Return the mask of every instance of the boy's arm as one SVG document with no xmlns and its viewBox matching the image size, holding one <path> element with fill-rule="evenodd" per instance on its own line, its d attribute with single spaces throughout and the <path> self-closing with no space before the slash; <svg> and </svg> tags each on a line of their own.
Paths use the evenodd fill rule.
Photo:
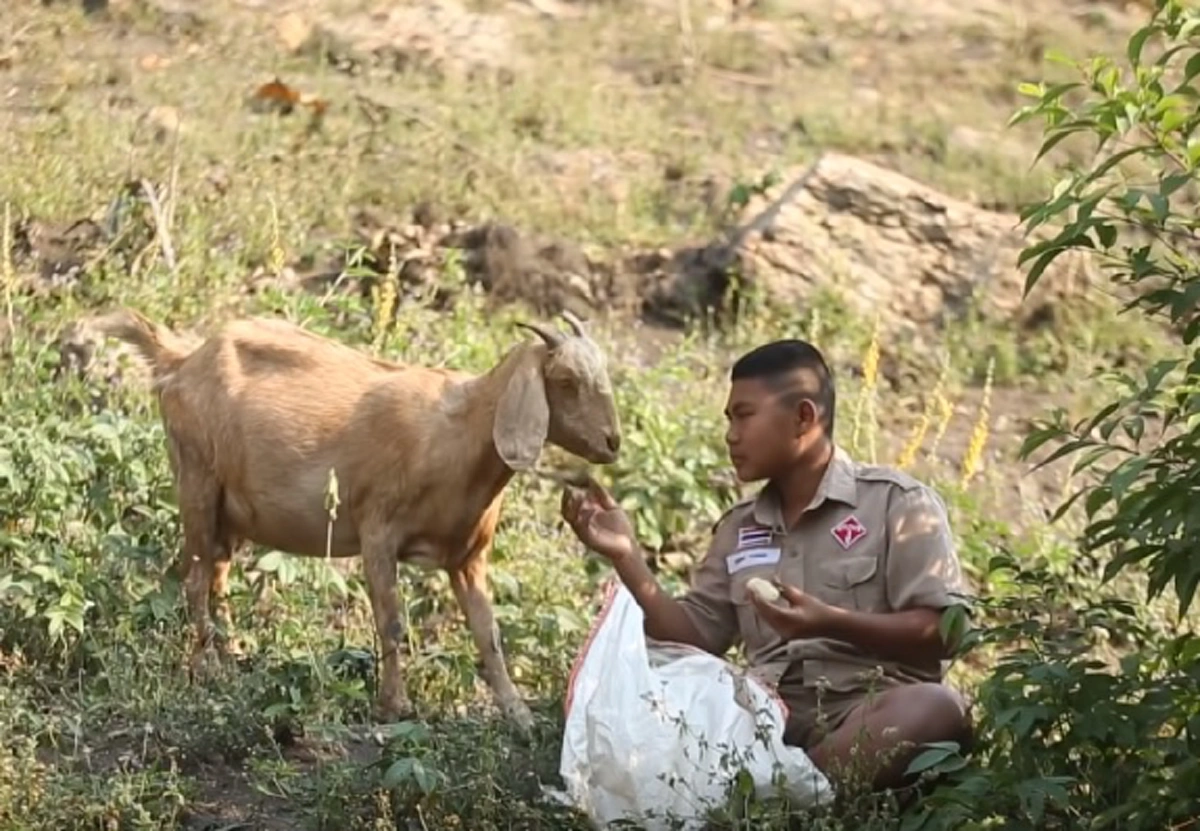
<svg viewBox="0 0 1200 831">
<path fill-rule="evenodd" d="M 889 542 L 885 570 L 888 603 L 897 613 L 924 612 L 934 620 L 935 630 L 943 611 L 954 604 L 968 607 L 967 589 L 944 503 L 930 486 L 922 486 L 901 493 L 889 512 Z M 945 657 L 952 645 L 942 644 L 940 636 L 934 635 Z"/>
<path fill-rule="evenodd" d="M 736 612 L 729 595 L 729 581 L 721 544 L 725 538 L 719 525 L 707 552 L 694 573 L 690 590 L 676 599 L 665 591 L 649 568 L 640 549 L 613 563 L 619 577 L 641 607 L 645 616 L 644 629 L 647 636 L 657 640 L 684 643 L 722 656 L 736 640 L 738 629 Z"/>
</svg>

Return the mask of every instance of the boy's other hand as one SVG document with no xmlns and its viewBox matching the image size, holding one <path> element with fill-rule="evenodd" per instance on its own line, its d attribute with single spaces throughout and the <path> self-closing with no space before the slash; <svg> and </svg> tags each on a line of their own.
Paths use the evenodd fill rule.
<svg viewBox="0 0 1200 831">
<path fill-rule="evenodd" d="M 638 547 L 633 528 L 626 514 L 602 485 L 593 481 L 585 488 L 568 486 L 564 490 L 561 502 L 561 515 L 577 536 L 586 546 L 610 561 L 615 561 L 632 556 L 636 553 Z"/>
</svg>

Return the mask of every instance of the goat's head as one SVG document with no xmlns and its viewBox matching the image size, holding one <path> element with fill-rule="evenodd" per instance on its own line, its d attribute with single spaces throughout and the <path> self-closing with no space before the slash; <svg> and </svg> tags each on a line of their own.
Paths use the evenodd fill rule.
<svg viewBox="0 0 1200 831">
<path fill-rule="evenodd" d="M 500 457 L 512 470 L 528 470 L 538 461 L 544 443 L 548 441 L 592 463 L 607 464 L 616 460 L 619 449 L 621 433 L 604 352 L 588 334 L 579 319 L 569 312 L 563 312 L 573 332 L 569 335 L 537 324 L 518 323 L 540 336 L 546 348 L 527 348 L 515 356 L 516 365 L 498 403 L 492 436 Z"/>
</svg>

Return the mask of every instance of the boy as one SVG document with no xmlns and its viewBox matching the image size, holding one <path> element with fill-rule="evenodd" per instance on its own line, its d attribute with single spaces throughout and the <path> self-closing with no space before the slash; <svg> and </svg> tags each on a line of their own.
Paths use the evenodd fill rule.
<svg viewBox="0 0 1200 831">
<path fill-rule="evenodd" d="M 963 589 L 960 569 L 944 506 L 932 489 L 900 471 L 857 463 L 832 442 L 836 397 L 830 372 L 818 349 L 801 340 L 779 340 L 754 349 L 734 363 L 726 410 L 728 451 L 739 480 L 767 482 L 759 493 L 734 505 L 718 520 L 708 552 L 696 570 L 690 591 L 677 599 L 666 594 L 647 567 L 627 517 L 603 488 L 569 489 L 563 495 L 562 514 L 582 543 L 608 559 L 645 613 L 645 633 L 653 639 L 686 643 L 721 656 L 739 640 L 744 644 L 752 672 L 776 688 L 791 710 L 784 741 L 800 746 L 829 775 L 851 762 L 852 750 L 876 788 L 897 787 L 921 743 L 946 740 L 968 743 L 972 732 L 963 698 L 942 683 L 947 648 L 939 635 L 940 614 Z M 783 597 L 767 603 L 746 587 L 757 576 L 777 586 Z"/>
</svg>

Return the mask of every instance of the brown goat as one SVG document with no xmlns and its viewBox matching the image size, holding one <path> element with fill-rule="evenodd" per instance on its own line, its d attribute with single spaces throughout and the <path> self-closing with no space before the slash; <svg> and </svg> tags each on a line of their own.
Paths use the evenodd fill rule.
<svg viewBox="0 0 1200 831">
<path fill-rule="evenodd" d="M 232 552 L 247 541 L 305 557 L 325 556 L 329 520 L 324 503 L 331 468 L 336 472 L 341 508 L 332 529 L 331 556 L 360 555 L 384 657 L 375 718 L 409 718 L 414 711 L 405 691 L 399 654 L 404 631 L 398 616 L 397 561 L 445 569 L 482 658 L 482 673 L 503 713 L 525 731 L 533 719 L 508 674 L 487 586 L 486 570 L 505 487 L 515 471 L 530 470 L 548 441 L 592 463 L 609 464 L 617 458 L 621 435 L 604 354 L 573 315 L 564 315 L 574 331 L 570 336 L 532 324 L 519 324 L 541 336 L 514 346 L 491 370 L 480 375 L 377 360 L 281 320 L 256 318 L 233 321 L 198 345 L 126 308 L 93 320 L 98 332 L 130 342 L 149 363 L 176 483 L 184 540 L 179 563 L 196 640 L 191 665 L 200 665 L 213 644 L 227 654 L 209 616 L 210 597 L 223 629 L 232 628 L 226 593 Z"/>
</svg>

